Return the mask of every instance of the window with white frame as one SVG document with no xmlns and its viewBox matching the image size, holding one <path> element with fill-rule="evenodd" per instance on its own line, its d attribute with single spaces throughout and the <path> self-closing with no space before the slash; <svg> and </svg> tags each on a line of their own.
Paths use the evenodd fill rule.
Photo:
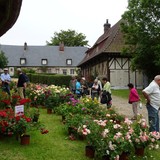
<svg viewBox="0 0 160 160">
<path fill-rule="evenodd" d="M 67 65 L 72 65 L 72 59 L 67 59 L 66 62 Z"/>
<path fill-rule="evenodd" d="M 47 65 L 48 63 L 47 59 L 42 59 L 41 62 L 42 65 Z"/>
<path fill-rule="evenodd" d="M 63 69 L 62 71 L 64 75 L 67 75 L 67 69 Z"/>
<path fill-rule="evenodd" d="M 26 63 L 26 58 L 20 58 L 20 65 L 25 65 Z"/>
<path fill-rule="evenodd" d="M 73 75 L 74 75 L 74 69 L 70 69 L 70 74 Z"/>
</svg>

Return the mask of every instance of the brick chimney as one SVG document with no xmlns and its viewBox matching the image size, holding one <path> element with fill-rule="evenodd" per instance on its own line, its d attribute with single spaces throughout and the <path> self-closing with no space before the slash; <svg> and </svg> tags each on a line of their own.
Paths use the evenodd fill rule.
<svg viewBox="0 0 160 160">
<path fill-rule="evenodd" d="M 64 51 L 64 44 L 65 43 L 61 42 L 59 44 L 59 51 Z"/>
<path fill-rule="evenodd" d="M 27 48 L 27 43 L 25 41 L 24 45 L 24 49 L 26 52 Z"/>
<path fill-rule="evenodd" d="M 108 19 L 107 19 L 105 24 L 104 25 L 104 34 L 107 30 L 108 32 L 108 30 L 111 26 L 112 25 L 108 23 Z"/>
</svg>

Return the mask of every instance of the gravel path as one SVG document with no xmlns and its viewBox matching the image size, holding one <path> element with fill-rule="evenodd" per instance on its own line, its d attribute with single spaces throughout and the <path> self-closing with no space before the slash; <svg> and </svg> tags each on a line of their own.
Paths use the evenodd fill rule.
<svg viewBox="0 0 160 160">
<path fill-rule="evenodd" d="M 133 117 L 133 113 L 131 104 L 128 103 L 128 100 L 120 97 L 114 96 L 112 94 L 112 103 L 114 108 L 115 106 L 115 108 L 118 112 L 119 113 L 124 115 L 128 117 L 129 118 Z M 148 121 L 148 117 L 147 110 L 145 106 L 145 105 L 144 103 L 142 108 L 141 110 L 138 106 L 138 112 L 143 115 L 146 120 Z"/>
</svg>

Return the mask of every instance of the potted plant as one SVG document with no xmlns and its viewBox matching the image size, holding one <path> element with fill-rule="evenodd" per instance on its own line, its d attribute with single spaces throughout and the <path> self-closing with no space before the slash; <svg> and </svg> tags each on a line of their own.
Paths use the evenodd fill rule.
<svg viewBox="0 0 160 160">
<path fill-rule="evenodd" d="M 74 114 L 70 113 L 68 116 L 67 114 L 66 121 L 65 125 L 68 131 L 68 133 L 69 135 L 74 134 L 75 137 L 78 137 L 78 133 L 77 132 L 78 128 L 82 122 L 82 121 L 84 118 L 84 116 L 80 114 Z"/>
<path fill-rule="evenodd" d="M 141 116 L 143 115 L 139 115 L 138 117 L 137 115 L 137 120 L 133 122 L 133 133 L 131 138 L 135 148 L 135 154 L 141 156 L 145 155 L 144 154 L 144 150 L 148 145 L 149 147 L 150 142 L 150 138 L 149 127 L 146 122 L 146 120 Z"/>
<path fill-rule="evenodd" d="M 20 116 L 15 117 L 15 132 L 17 136 L 17 140 L 18 140 L 20 136 L 21 141 L 21 144 L 23 144 L 23 142 L 24 138 L 25 140 L 27 139 L 27 141 L 24 142 L 24 143 L 29 144 L 30 135 L 27 134 L 27 132 L 30 128 L 31 130 L 31 118 L 29 117 L 27 117 L 24 115 Z"/>
<path fill-rule="evenodd" d="M 38 120 L 40 115 L 39 108 L 32 108 L 31 110 L 31 114 L 32 122 L 38 122 Z"/>
<path fill-rule="evenodd" d="M 52 110 L 56 108 L 59 104 L 59 95 L 55 94 L 54 96 L 53 94 L 49 96 L 48 97 L 45 102 L 45 106 L 47 107 L 47 113 L 52 113 Z"/>
</svg>

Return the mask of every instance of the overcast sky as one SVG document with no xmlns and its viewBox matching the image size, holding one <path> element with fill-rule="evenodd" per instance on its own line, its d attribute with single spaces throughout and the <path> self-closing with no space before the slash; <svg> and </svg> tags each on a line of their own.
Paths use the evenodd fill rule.
<svg viewBox="0 0 160 160">
<path fill-rule="evenodd" d="M 0 44 L 19 45 L 23 45 L 25 41 L 29 45 L 46 45 L 46 41 L 50 41 L 51 38 L 54 34 L 54 32 L 58 32 L 61 30 L 66 30 L 71 29 L 76 31 L 76 32 L 85 34 L 90 46 L 92 46 L 98 38 L 99 36 L 103 34 L 103 26 L 107 19 L 109 19 L 109 22 L 112 26 L 121 19 L 121 15 L 126 11 L 127 7 L 128 0 L 23 0 L 20 14 L 17 21 L 11 29 L 5 34 L 0 38 Z"/>
</svg>

